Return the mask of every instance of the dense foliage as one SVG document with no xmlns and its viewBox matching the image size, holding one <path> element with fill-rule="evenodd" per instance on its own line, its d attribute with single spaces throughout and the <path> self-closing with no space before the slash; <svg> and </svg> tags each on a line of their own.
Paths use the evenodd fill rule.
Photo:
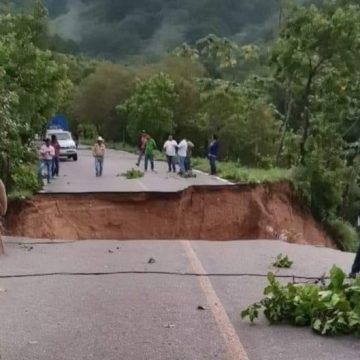
<svg viewBox="0 0 360 360">
<path fill-rule="evenodd" d="M 309 326 L 316 332 L 322 335 L 354 334 L 360 337 L 360 277 L 350 284 L 345 281 L 346 277 L 345 273 L 340 269 L 334 266 L 331 270 L 330 275 L 330 281 L 328 285 L 304 284 L 296 284 L 290 283 L 286 285 L 281 284 L 271 272 L 268 276 L 269 285 L 265 288 L 264 293 L 265 297 L 258 303 L 252 305 L 241 313 L 242 318 L 249 318 L 252 323 L 258 317 L 260 310 L 263 310 L 265 316 L 271 324 L 287 323 L 296 326 Z"/>
<path fill-rule="evenodd" d="M 31 14 L 0 13 L 0 113 L 1 117 L 0 126 L 0 150 L 1 174 L 10 188 L 14 187 L 19 191 L 28 187 L 32 187 L 37 183 L 34 169 L 29 164 L 33 163 L 34 155 L 32 144 L 35 134 L 41 133 L 48 119 L 58 107 L 65 98 L 71 84 L 67 78 L 66 68 L 56 62 L 53 55 L 50 51 L 41 49 L 41 42 L 46 24 L 45 10 L 40 4 L 36 4 Z"/>
</svg>

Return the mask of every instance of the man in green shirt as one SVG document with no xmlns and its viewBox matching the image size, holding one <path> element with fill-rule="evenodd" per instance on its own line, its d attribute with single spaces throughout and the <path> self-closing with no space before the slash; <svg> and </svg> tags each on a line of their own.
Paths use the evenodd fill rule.
<svg viewBox="0 0 360 360">
<path fill-rule="evenodd" d="M 154 152 L 157 148 L 157 145 L 154 139 L 149 135 L 145 144 L 145 150 L 144 148 L 145 156 L 145 171 L 147 171 L 148 167 L 148 162 L 150 161 L 151 166 L 151 170 L 154 171 Z"/>
</svg>

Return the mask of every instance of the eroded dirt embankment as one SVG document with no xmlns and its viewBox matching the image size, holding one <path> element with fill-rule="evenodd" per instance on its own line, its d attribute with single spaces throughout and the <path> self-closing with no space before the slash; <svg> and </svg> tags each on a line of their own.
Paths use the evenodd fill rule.
<svg viewBox="0 0 360 360">
<path fill-rule="evenodd" d="M 271 239 L 282 237 L 291 242 L 329 246 L 333 247 L 334 243 L 320 226 L 314 220 L 311 215 L 302 209 L 290 185 L 284 182 L 270 185 L 246 185 L 215 187 L 194 187 L 178 193 L 108 193 L 86 194 L 40 194 L 21 203 L 11 205 L 6 221 L 8 235 L 35 238 L 75 240 L 94 239 L 123 240 L 140 239 L 187 239 L 210 240 Z"/>
</svg>

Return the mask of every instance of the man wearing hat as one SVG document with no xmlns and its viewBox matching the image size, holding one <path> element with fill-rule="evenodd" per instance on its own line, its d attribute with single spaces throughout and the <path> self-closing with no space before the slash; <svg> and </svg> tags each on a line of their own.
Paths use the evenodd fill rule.
<svg viewBox="0 0 360 360">
<path fill-rule="evenodd" d="M 104 140 L 102 137 L 98 137 L 97 141 L 93 147 L 93 155 L 95 159 L 95 165 L 96 177 L 101 177 L 103 172 L 103 166 L 105 153 L 106 149 L 104 144 Z"/>
</svg>

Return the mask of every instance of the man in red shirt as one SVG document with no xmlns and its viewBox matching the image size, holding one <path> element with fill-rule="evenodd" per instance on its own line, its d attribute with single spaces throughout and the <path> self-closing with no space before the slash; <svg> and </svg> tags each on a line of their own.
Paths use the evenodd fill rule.
<svg viewBox="0 0 360 360">
<path fill-rule="evenodd" d="M 59 143 L 55 134 L 54 133 L 51 137 L 51 145 L 54 149 L 55 150 L 55 154 L 53 158 L 52 169 L 52 177 L 59 176 L 59 172 L 60 156 L 60 147 Z"/>
<path fill-rule="evenodd" d="M 147 135 L 145 130 L 143 130 L 139 136 L 138 141 L 138 146 L 139 156 L 136 165 L 137 166 L 139 167 L 144 156 L 145 149 L 145 145 L 148 138 L 148 135 Z"/>
</svg>

